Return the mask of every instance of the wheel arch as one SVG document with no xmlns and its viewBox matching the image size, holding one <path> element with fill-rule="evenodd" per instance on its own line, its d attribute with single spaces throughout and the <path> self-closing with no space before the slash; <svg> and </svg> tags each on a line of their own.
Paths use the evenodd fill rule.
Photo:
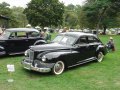
<svg viewBox="0 0 120 90">
<path fill-rule="evenodd" d="M 38 40 L 33 44 L 36 45 L 45 44 L 48 43 L 44 40 Z"/>
<path fill-rule="evenodd" d="M 55 63 L 55 62 L 59 61 L 63 61 L 65 65 L 65 68 L 68 66 L 66 58 L 67 56 L 70 52 L 51 52 L 46 54 L 45 54 L 48 60 L 51 62 L 51 61 Z"/>
<path fill-rule="evenodd" d="M 99 45 L 96 50 L 96 55 L 100 52 L 101 52 L 105 55 L 106 54 L 106 50 L 104 46 L 105 45 Z"/>
</svg>

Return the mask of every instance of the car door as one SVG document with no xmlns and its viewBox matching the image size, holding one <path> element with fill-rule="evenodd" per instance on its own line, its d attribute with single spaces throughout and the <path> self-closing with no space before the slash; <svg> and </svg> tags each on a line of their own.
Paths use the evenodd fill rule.
<svg viewBox="0 0 120 90">
<path fill-rule="evenodd" d="M 74 50 L 73 55 L 75 59 L 76 64 L 80 63 L 85 60 L 88 59 L 89 55 L 89 51 L 88 47 L 89 49 L 88 45 L 87 36 L 81 36 L 75 45 L 75 46 Z"/>
<path fill-rule="evenodd" d="M 28 43 L 27 37 L 25 32 L 15 32 L 11 33 L 11 34 L 8 41 L 7 42 L 7 46 L 8 44 L 7 49 L 9 54 L 23 53 L 28 47 L 27 46 L 27 41 Z"/>
<path fill-rule="evenodd" d="M 27 33 L 28 41 L 28 46 L 30 46 L 34 44 L 37 40 L 42 40 L 42 38 L 40 36 L 39 32 L 32 31 L 34 32 L 29 32 Z"/>
<path fill-rule="evenodd" d="M 92 36 L 88 36 L 89 49 L 89 52 L 90 58 L 93 57 L 95 57 L 96 51 L 96 50 L 98 46 L 98 45 L 102 44 L 100 42 L 96 37 Z"/>
</svg>

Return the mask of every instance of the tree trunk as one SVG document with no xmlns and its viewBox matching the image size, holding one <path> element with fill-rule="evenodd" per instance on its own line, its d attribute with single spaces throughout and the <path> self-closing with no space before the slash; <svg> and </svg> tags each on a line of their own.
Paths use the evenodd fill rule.
<svg viewBox="0 0 120 90">
<path fill-rule="evenodd" d="M 106 35 L 106 30 L 107 28 L 105 24 L 103 27 L 103 35 Z"/>
<path fill-rule="evenodd" d="M 99 23 L 101 22 L 98 22 L 96 29 L 96 34 L 98 37 L 99 31 Z"/>
</svg>

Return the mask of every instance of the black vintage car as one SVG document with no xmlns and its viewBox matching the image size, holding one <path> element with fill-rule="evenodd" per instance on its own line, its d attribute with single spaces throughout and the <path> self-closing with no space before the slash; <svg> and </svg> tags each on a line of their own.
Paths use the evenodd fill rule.
<svg viewBox="0 0 120 90">
<path fill-rule="evenodd" d="M 65 69 L 66 68 L 68 68 L 82 64 L 95 60 L 99 62 L 101 62 L 104 56 L 107 52 L 105 45 L 103 45 L 103 44 L 95 35 L 86 33 L 76 32 L 68 32 L 60 34 L 51 42 L 53 43 L 42 45 L 31 46 L 26 52 L 25 50 L 25 57 L 23 61 L 22 60 L 22 64 L 25 69 L 32 70 L 40 72 L 48 72 L 52 71 L 53 73 L 54 74 L 58 75 L 62 73 Z"/>
<path fill-rule="evenodd" d="M 38 30 L 31 28 L 12 28 L 10 29 L 6 29 L 2 34 L 1 36 L 0 34 L 0 55 L 4 55 L 8 54 L 10 55 L 17 54 L 21 54 L 25 52 L 25 49 L 26 51 L 29 47 L 30 46 L 34 44 L 37 40 L 43 40 L 40 36 L 40 34 Z"/>
</svg>

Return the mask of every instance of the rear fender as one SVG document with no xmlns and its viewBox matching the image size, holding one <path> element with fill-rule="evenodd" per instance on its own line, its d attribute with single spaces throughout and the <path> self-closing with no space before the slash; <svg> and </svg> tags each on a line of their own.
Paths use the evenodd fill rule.
<svg viewBox="0 0 120 90">
<path fill-rule="evenodd" d="M 105 55 L 107 51 L 106 47 L 103 45 L 99 45 L 96 50 L 97 54 L 99 52 L 101 52 Z"/>
<path fill-rule="evenodd" d="M 39 40 L 35 42 L 34 45 L 46 44 L 48 43 L 44 40 Z"/>
</svg>

